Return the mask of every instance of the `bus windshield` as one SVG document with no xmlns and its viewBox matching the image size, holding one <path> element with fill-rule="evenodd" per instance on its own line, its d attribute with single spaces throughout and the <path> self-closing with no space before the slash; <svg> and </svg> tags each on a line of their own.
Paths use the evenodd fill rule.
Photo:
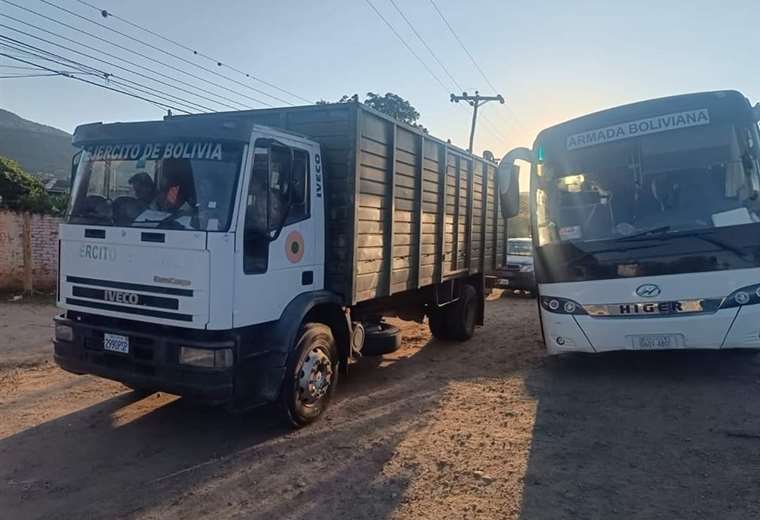
<svg viewBox="0 0 760 520">
<path fill-rule="evenodd" d="M 535 214 L 539 246 L 560 242 L 578 242 L 617 239 L 653 230 L 668 232 L 746 224 L 760 222 L 759 180 L 757 171 L 754 132 L 749 129 L 726 124 L 710 124 L 580 147 L 570 147 L 570 141 L 537 143 L 539 159 L 533 173 Z"/>
<path fill-rule="evenodd" d="M 82 152 L 72 189 L 72 195 L 66 222 L 73 224 L 215 231 L 226 231 L 229 227 L 243 151 L 243 145 L 209 142 L 153 143 L 102 145 L 89 146 Z"/>
</svg>

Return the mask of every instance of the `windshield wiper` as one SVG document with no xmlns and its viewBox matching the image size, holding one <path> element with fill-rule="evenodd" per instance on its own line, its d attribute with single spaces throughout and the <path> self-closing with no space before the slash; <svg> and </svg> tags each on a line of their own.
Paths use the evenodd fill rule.
<svg viewBox="0 0 760 520">
<path fill-rule="evenodd" d="M 634 240 L 638 238 L 653 236 L 663 235 L 672 229 L 670 225 L 665 225 L 646 230 L 636 233 L 617 239 L 617 241 L 625 241 Z"/>
<path fill-rule="evenodd" d="M 660 240 L 670 238 L 679 238 L 683 237 L 696 238 L 717 246 L 722 249 L 733 253 L 742 258 L 746 258 L 747 254 L 740 249 L 719 239 L 710 236 L 706 236 L 698 229 L 694 229 L 681 232 L 677 230 L 673 230 L 674 235 L 667 235 L 671 229 L 671 225 L 665 225 L 618 239 L 617 242 L 644 240 L 650 238 Z"/>
</svg>

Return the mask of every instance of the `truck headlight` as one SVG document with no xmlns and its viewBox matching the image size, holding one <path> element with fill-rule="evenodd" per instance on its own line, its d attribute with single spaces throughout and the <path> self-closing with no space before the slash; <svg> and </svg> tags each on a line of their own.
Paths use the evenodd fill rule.
<svg viewBox="0 0 760 520">
<path fill-rule="evenodd" d="M 231 348 L 214 349 L 194 348 L 196 347 L 179 346 L 179 363 L 185 365 L 204 368 L 228 368 L 233 366 L 233 354 Z"/>
<path fill-rule="evenodd" d="M 73 328 L 69 325 L 65 324 L 57 323 L 55 325 L 55 338 L 61 341 L 72 342 L 74 338 Z"/>
</svg>

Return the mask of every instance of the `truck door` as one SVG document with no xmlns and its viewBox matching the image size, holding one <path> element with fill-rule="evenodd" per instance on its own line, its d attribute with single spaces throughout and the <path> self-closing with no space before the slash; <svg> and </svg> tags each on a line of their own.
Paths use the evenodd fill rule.
<svg viewBox="0 0 760 520">
<path fill-rule="evenodd" d="M 323 288 L 324 259 L 322 194 L 319 147 L 314 143 L 278 134 L 274 136 L 254 135 L 252 153 L 243 202 L 240 213 L 242 221 L 238 224 L 235 300 L 233 323 L 236 327 L 271 321 L 279 318 L 286 305 L 299 294 Z"/>
</svg>

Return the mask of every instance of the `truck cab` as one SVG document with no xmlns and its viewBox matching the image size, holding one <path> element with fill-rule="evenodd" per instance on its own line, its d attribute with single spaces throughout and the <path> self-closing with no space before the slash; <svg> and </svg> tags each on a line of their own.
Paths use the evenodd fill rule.
<svg viewBox="0 0 760 520">
<path fill-rule="evenodd" d="M 238 120 L 200 124 L 168 121 L 78 127 L 73 143 L 81 149 L 74 176 L 70 209 L 60 232 L 60 277 L 57 303 L 66 311 L 56 322 L 55 359 L 65 369 L 110 377 L 138 389 L 160 389 L 220 402 L 230 401 L 236 384 L 233 366 L 255 356 L 257 367 L 285 368 L 285 354 L 274 346 L 245 340 L 247 336 L 261 334 L 258 325 L 280 319 L 286 307 L 300 295 L 324 289 L 324 204 L 319 145 L 307 138 Z M 277 377 L 246 378 L 246 385 L 257 385 L 257 394 L 269 397 L 278 390 L 266 386 Z M 259 345 L 257 352 L 240 352 L 240 345 Z"/>
</svg>

